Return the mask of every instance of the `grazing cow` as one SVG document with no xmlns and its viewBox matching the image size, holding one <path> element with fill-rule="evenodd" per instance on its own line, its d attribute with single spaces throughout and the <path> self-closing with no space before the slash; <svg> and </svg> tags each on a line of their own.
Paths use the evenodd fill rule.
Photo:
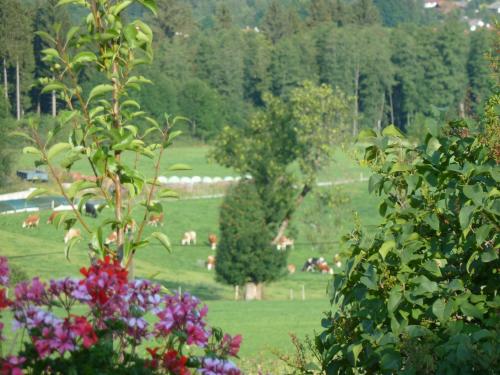
<svg viewBox="0 0 500 375">
<path fill-rule="evenodd" d="M 153 226 L 159 226 L 157 225 L 163 226 L 164 213 L 163 212 L 158 215 L 152 214 L 150 215 L 149 220 L 147 224 Z"/>
<path fill-rule="evenodd" d="M 282 235 L 279 239 L 276 246 L 279 251 L 284 250 L 282 251 L 287 250 L 288 247 L 294 248 L 294 240 L 286 237 L 286 236 Z"/>
<path fill-rule="evenodd" d="M 291 274 L 295 273 L 296 271 L 296 266 L 293 264 L 288 264 L 287 267 L 288 272 Z"/>
<path fill-rule="evenodd" d="M 105 241 L 105 244 L 108 245 L 117 241 L 118 237 L 117 231 L 113 231 L 113 232 L 109 234 Z"/>
<path fill-rule="evenodd" d="M 213 269 L 214 269 L 216 261 L 216 260 L 215 256 L 211 255 L 209 255 L 206 262 L 205 263 L 206 267 L 209 271 Z"/>
<path fill-rule="evenodd" d="M 214 234 L 210 234 L 208 238 L 208 240 L 212 250 L 216 250 L 218 240 L 216 235 Z"/>
<path fill-rule="evenodd" d="M 71 239 L 78 237 L 81 237 L 81 233 L 79 229 L 72 228 L 70 229 L 69 229 L 64 238 L 64 241 L 66 245 Z"/>
<path fill-rule="evenodd" d="M 88 202 L 86 202 L 85 205 L 85 213 L 88 215 L 92 216 L 93 218 L 97 218 L 97 207 L 95 204 Z"/>
<path fill-rule="evenodd" d="M 53 211 L 49 217 L 47 221 L 47 224 L 53 224 L 54 221 L 56 217 L 59 213 L 60 212 Z"/>
<path fill-rule="evenodd" d="M 23 228 L 27 228 L 38 227 L 40 219 L 40 216 L 37 214 L 31 214 L 33 215 L 29 215 L 23 222 L 22 226 Z"/>
<path fill-rule="evenodd" d="M 333 274 L 333 269 L 329 267 L 327 263 L 323 257 L 319 257 L 321 258 L 309 258 L 305 263 L 302 269 L 302 271 L 311 272 L 317 272 Z"/>
<path fill-rule="evenodd" d="M 189 232 L 185 232 L 181 241 L 181 245 L 189 245 L 193 244 L 196 245 L 196 238 L 197 236 L 195 231 L 187 231 Z"/>
</svg>

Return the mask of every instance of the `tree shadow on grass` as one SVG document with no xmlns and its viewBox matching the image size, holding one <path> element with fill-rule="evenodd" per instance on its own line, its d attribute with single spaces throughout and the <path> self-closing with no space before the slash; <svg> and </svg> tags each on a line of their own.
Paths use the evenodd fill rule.
<svg viewBox="0 0 500 375">
<path fill-rule="evenodd" d="M 180 287 L 181 293 L 187 292 L 194 296 L 195 296 L 202 300 L 219 300 L 224 299 L 224 289 L 219 286 L 215 286 L 212 284 L 209 285 L 200 283 L 190 283 L 164 280 L 160 279 L 156 279 L 155 281 L 158 282 L 172 293 L 177 293 Z"/>
</svg>

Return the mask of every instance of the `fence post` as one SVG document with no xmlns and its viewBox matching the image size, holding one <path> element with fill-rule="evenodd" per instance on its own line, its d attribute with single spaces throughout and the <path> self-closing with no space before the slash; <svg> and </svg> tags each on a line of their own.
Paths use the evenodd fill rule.
<svg viewBox="0 0 500 375">
<path fill-rule="evenodd" d="M 178 293 L 180 297 L 182 294 L 182 288 L 180 285 L 178 288 Z"/>
<path fill-rule="evenodd" d="M 302 300 L 303 300 L 307 299 L 305 297 L 305 286 L 306 285 L 302 284 Z"/>
<path fill-rule="evenodd" d="M 235 285 L 235 292 L 234 296 L 235 300 L 238 300 L 239 298 L 239 285 Z"/>
</svg>

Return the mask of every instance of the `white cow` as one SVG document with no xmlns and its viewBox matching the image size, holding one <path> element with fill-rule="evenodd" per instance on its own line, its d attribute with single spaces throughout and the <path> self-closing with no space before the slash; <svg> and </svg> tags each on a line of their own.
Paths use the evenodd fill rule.
<svg viewBox="0 0 500 375">
<path fill-rule="evenodd" d="M 196 245 L 196 240 L 197 236 L 195 231 L 187 231 L 189 232 L 185 232 L 181 241 L 181 245 L 192 245 L 190 244 Z"/>
</svg>

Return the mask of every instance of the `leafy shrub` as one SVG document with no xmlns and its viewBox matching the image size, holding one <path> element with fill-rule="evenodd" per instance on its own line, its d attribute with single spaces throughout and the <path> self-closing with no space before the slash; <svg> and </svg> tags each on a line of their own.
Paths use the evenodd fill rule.
<svg viewBox="0 0 500 375">
<path fill-rule="evenodd" d="M 316 346 L 321 355 L 322 368 L 329 374 L 380 373 L 494 374 L 499 369 L 499 318 L 500 299 L 498 295 L 500 232 L 500 171 L 486 145 L 459 121 L 441 130 L 430 128 L 423 145 L 414 147 L 393 127 L 386 128 L 382 137 L 366 131 L 360 138 L 366 145 L 365 160 L 376 173 L 369 180 L 369 189 L 383 198 L 379 208 L 383 221 L 370 239 L 358 227 L 345 238 L 349 247 L 344 273 L 335 275 L 331 284 L 331 310 L 322 323 L 324 331 L 316 337 Z"/>
<path fill-rule="evenodd" d="M 106 258 L 89 267 L 81 269 L 82 279 L 51 280 L 48 285 L 37 278 L 20 283 L 15 287 L 13 299 L 8 299 L 5 287 L 9 282 L 9 269 L 5 258 L 0 258 L 0 310 L 10 308 L 13 315 L 14 326 L 23 331 L 21 337 L 28 337 L 18 355 L 2 357 L 1 345 L 3 324 L 0 322 L 0 374 L 17 375 L 25 372 L 36 374 L 169 374 L 186 375 L 194 371 L 201 374 L 240 374 L 239 369 L 227 358 L 237 356 L 241 342 L 241 336 L 232 337 L 216 329 L 211 330 L 206 323 L 207 307 L 201 305 L 198 299 L 186 293 L 182 295 L 161 295 L 159 286 L 145 280 L 128 281 L 128 272 L 117 261 Z M 80 315 L 74 312 L 76 304 L 85 307 L 87 311 Z M 143 357 L 138 349 L 140 345 L 147 345 L 147 359 Z M 154 324 L 146 320 L 147 316 L 156 318 Z"/>
</svg>

